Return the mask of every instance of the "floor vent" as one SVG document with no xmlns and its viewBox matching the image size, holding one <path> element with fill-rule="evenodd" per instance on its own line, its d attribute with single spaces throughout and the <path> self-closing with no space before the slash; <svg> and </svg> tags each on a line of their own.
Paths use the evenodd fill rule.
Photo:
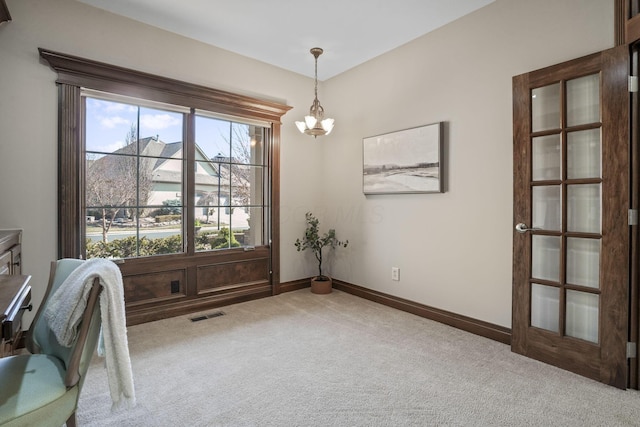
<svg viewBox="0 0 640 427">
<path fill-rule="evenodd" d="M 195 322 L 212 318 L 219 317 L 225 315 L 225 313 L 221 311 L 217 311 L 219 312 L 215 312 L 199 316 L 194 317 L 190 319 L 193 322 Z"/>
</svg>

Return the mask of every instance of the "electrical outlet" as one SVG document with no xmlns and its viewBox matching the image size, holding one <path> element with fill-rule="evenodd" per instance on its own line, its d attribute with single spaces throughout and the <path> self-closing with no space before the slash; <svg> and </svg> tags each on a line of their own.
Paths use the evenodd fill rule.
<svg viewBox="0 0 640 427">
<path fill-rule="evenodd" d="M 399 267 L 392 267 L 391 278 L 395 281 L 399 281 L 400 279 L 400 271 Z"/>
</svg>

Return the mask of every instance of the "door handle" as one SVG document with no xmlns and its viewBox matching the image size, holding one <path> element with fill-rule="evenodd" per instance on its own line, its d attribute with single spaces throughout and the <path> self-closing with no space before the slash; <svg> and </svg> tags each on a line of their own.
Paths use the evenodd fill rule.
<svg viewBox="0 0 640 427">
<path fill-rule="evenodd" d="M 515 226 L 515 230 L 520 233 L 524 233 L 528 231 L 533 231 L 540 230 L 540 228 L 535 227 L 529 228 L 523 223 L 519 223 Z"/>
</svg>

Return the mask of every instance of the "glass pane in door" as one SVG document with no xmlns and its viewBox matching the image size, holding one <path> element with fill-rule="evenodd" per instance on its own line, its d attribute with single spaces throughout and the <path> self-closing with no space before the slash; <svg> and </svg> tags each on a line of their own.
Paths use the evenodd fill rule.
<svg viewBox="0 0 640 427">
<path fill-rule="evenodd" d="M 561 238 L 556 236 L 532 235 L 532 277 L 536 279 L 549 280 L 549 281 L 560 282 L 560 250 Z"/>
<path fill-rule="evenodd" d="M 537 327 L 555 332 L 559 332 L 559 289 L 554 287 L 537 284 L 533 283 L 531 290 L 531 326 Z"/>
<path fill-rule="evenodd" d="M 562 210 L 561 195 L 561 186 L 557 185 L 553 186 L 539 186 L 533 187 L 532 194 L 532 224 L 534 228 L 538 228 L 546 230 L 560 231 L 561 227 L 561 214 Z"/>
<path fill-rule="evenodd" d="M 566 85 L 567 109 L 567 126 L 573 126 L 590 123 L 596 123 L 600 121 L 600 84 L 599 73 L 567 81 Z"/>
<path fill-rule="evenodd" d="M 597 178 L 601 177 L 601 133 L 600 128 L 582 131 L 567 133 L 567 179 L 593 178 Z"/>
<path fill-rule="evenodd" d="M 599 288 L 600 258 L 600 239 L 573 238 L 569 237 L 567 241 L 566 272 L 566 281 L 570 284 L 595 288 Z"/>
<path fill-rule="evenodd" d="M 561 96 L 561 89 L 560 82 L 550 85 L 534 89 L 531 92 L 532 102 L 531 106 L 532 110 L 532 131 L 534 132 L 552 129 L 558 129 L 561 125 L 560 102 Z"/>
<path fill-rule="evenodd" d="M 598 342 L 598 328 L 599 296 L 595 294 L 588 293 L 571 290 L 567 290 L 566 297 L 566 335 L 577 338 L 596 343 Z"/>
<path fill-rule="evenodd" d="M 557 180 L 561 179 L 561 145 L 560 134 L 552 135 L 532 138 L 532 151 L 533 155 L 532 162 L 532 178 L 534 181 L 549 180 Z"/>
<path fill-rule="evenodd" d="M 601 229 L 601 184 L 581 184 L 577 185 L 567 185 L 567 227 L 569 232 L 577 232 L 600 233 Z"/>
</svg>

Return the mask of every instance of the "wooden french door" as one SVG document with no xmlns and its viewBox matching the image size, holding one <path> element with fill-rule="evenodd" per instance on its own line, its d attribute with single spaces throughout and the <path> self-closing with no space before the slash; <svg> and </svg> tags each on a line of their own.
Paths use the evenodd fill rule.
<svg viewBox="0 0 640 427">
<path fill-rule="evenodd" d="M 626 388 L 628 375 L 627 356 L 629 309 L 629 182 L 630 178 L 629 151 L 629 50 L 625 45 L 616 48 L 518 76 L 513 78 L 514 150 L 514 223 L 512 351 L 534 358 L 620 388 Z"/>
</svg>

